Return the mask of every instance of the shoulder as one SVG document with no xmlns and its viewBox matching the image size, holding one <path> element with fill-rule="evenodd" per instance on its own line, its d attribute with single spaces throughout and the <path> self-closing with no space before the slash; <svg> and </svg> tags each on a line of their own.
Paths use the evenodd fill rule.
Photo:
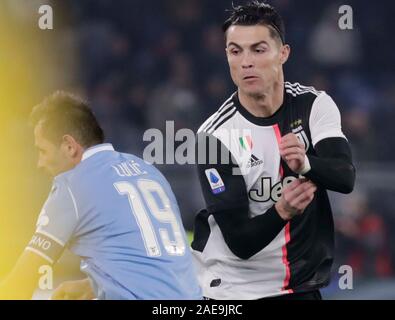
<svg viewBox="0 0 395 320">
<path fill-rule="evenodd" d="M 84 190 L 89 183 L 90 179 L 89 179 L 95 171 L 97 169 L 92 167 L 91 163 L 88 163 L 90 159 L 85 159 L 87 160 L 82 161 L 76 166 L 72 169 L 62 173 L 55 177 L 53 181 L 53 185 L 65 192 L 73 194 L 77 196 L 79 194 Z"/>
<path fill-rule="evenodd" d="M 297 82 L 293 83 L 289 82 L 285 82 L 285 85 L 284 83 L 286 93 L 287 93 L 293 96 L 293 97 L 308 96 L 315 98 L 326 92 L 319 90 L 318 90 L 312 86 L 306 86 L 301 84 Z"/>
<path fill-rule="evenodd" d="M 325 91 L 319 90 L 312 86 L 306 86 L 301 84 L 297 82 L 295 83 L 285 82 L 284 87 L 285 85 L 285 93 L 290 96 L 292 100 L 297 106 L 301 106 L 301 105 L 310 107 L 324 96 L 328 96 Z"/>
<path fill-rule="evenodd" d="M 216 130 L 221 127 L 224 123 L 230 119 L 236 114 L 237 110 L 235 104 L 233 100 L 235 93 L 233 93 L 205 122 L 201 125 L 196 134 L 212 134 Z"/>
<path fill-rule="evenodd" d="M 67 188 L 70 184 L 75 174 L 75 167 L 74 169 L 67 171 L 56 176 L 53 180 L 53 184 L 52 188 Z"/>
<path fill-rule="evenodd" d="M 312 86 L 308 86 L 302 85 L 297 82 L 295 83 L 285 82 L 285 91 L 287 95 L 289 95 L 297 108 L 307 108 L 308 112 L 314 113 L 318 110 L 327 109 L 332 109 L 337 108 L 335 103 L 331 97 L 326 92 L 322 90 L 318 90 Z"/>
<path fill-rule="evenodd" d="M 71 206 L 75 207 L 78 196 L 80 193 L 81 189 L 80 187 L 81 183 L 78 183 L 74 177 L 75 175 L 74 169 L 69 171 L 68 171 L 59 175 L 54 178 L 51 190 L 49 194 L 48 198 L 60 204 L 60 208 L 62 207 L 67 208 Z M 76 212 L 78 211 L 76 208 Z"/>
</svg>

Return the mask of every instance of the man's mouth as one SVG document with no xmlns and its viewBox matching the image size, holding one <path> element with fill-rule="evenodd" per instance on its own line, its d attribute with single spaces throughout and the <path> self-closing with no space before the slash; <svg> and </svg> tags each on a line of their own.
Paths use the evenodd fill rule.
<svg viewBox="0 0 395 320">
<path fill-rule="evenodd" d="M 256 79 L 259 77 L 255 76 L 249 75 L 251 76 L 247 76 L 243 77 L 243 80 L 247 80 Z"/>
</svg>

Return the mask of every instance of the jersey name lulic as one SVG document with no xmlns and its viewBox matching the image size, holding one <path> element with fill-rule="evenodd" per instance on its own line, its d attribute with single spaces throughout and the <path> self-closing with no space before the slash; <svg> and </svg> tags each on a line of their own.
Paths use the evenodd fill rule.
<svg viewBox="0 0 395 320">
<path fill-rule="evenodd" d="M 139 168 L 139 164 L 134 162 L 135 161 L 126 161 L 119 164 L 115 165 L 112 166 L 112 167 L 120 177 L 129 177 L 142 175 L 147 173 Z"/>
</svg>

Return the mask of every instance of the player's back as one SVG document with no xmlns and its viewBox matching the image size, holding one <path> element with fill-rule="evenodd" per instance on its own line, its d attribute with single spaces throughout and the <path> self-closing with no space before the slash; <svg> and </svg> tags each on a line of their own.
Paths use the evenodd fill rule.
<svg viewBox="0 0 395 320">
<path fill-rule="evenodd" d="M 109 150 L 98 152 L 86 152 L 87 157 L 73 170 L 64 176 L 73 192 L 79 216 L 79 221 L 70 245 L 72 251 L 83 258 L 81 269 L 91 277 L 98 293 L 99 298 L 112 299 L 200 299 L 201 293 L 197 281 L 177 202 L 168 182 L 155 167 L 132 155 Z"/>
</svg>

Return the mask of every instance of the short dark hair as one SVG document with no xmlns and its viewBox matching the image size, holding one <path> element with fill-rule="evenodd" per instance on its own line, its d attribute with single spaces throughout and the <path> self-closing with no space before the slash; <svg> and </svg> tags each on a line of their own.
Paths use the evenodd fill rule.
<svg viewBox="0 0 395 320">
<path fill-rule="evenodd" d="M 40 123 L 42 126 L 44 136 L 56 144 L 60 144 L 63 136 L 69 133 L 82 146 L 87 148 L 97 144 L 103 143 L 104 139 L 104 133 L 93 113 L 89 107 L 88 103 L 79 97 L 63 91 L 57 91 L 44 99 L 41 103 L 34 107 L 30 116 L 30 121 L 31 125 L 35 126 Z"/>
<path fill-rule="evenodd" d="M 285 41 L 285 28 L 284 23 L 282 18 L 276 11 L 273 6 L 266 3 L 255 0 L 244 5 L 236 6 L 236 7 L 232 5 L 229 18 L 225 21 L 222 27 L 223 31 L 225 34 L 230 26 L 235 25 L 249 26 L 258 25 L 264 25 L 269 27 L 270 33 L 273 38 L 278 38 L 284 45 Z"/>
</svg>

